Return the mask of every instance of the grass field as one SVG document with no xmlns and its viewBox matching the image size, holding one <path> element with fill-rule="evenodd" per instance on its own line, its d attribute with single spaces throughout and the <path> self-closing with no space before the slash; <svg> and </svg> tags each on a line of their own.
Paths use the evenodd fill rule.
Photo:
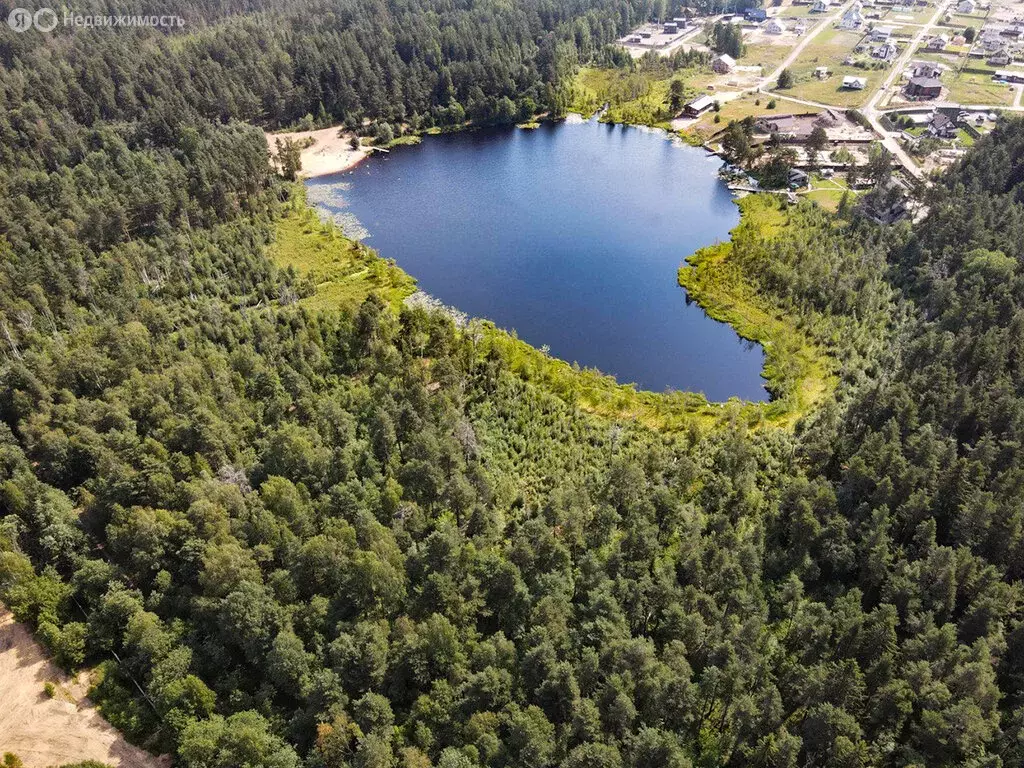
<svg viewBox="0 0 1024 768">
<path fill-rule="evenodd" d="M 945 81 L 949 91 L 949 100 L 962 104 L 972 105 L 974 104 L 985 105 L 1013 106 L 1016 91 L 1012 87 L 995 83 L 988 74 L 964 72 L 954 76 L 947 75 Z"/>
<path fill-rule="evenodd" d="M 397 309 L 405 298 L 415 291 L 415 281 L 392 262 L 381 258 L 371 249 L 343 236 L 334 225 L 321 222 L 313 209 L 307 206 L 302 186 L 294 185 L 295 194 L 278 226 L 271 254 L 275 262 L 283 267 L 291 267 L 299 274 L 309 279 L 316 289 L 311 295 L 301 298 L 300 302 L 311 309 L 340 308 L 354 309 L 372 292 L 378 293 Z"/>
<path fill-rule="evenodd" d="M 748 44 L 743 56 L 736 62 L 743 66 L 761 66 L 764 74 L 770 73 L 782 63 L 792 50 L 790 46 L 778 45 L 768 43 Z"/>
<path fill-rule="evenodd" d="M 768 104 L 773 100 L 772 96 L 765 94 L 754 95 L 749 94 L 722 104 L 719 123 L 714 122 L 715 113 L 711 112 L 705 114 L 693 125 L 687 130 L 690 135 L 706 140 L 712 135 L 725 128 L 730 121 L 738 121 L 750 116 L 784 114 L 796 111 L 803 113 L 813 113 L 820 112 L 820 108 L 808 106 L 788 104 L 783 100 L 778 100 L 775 109 L 769 109 Z"/>
<path fill-rule="evenodd" d="M 835 6 L 831 7 L 827 12 L 823 13 L 812 12 L 813 5 L 809 4 L 805 5 L 791 5 L 782 9 L 779 14 L 778 18 L 801 18 L 813 21 L 820 20 L 830 15 L 835 12 Z"/>
<path fill-rule="evenodd" d="M 790 69 L 795 79 L 794 87 L 781 92 L 790 97 L 810 100 L 842 107 L 857 107 L 863 105 L 885 77 L 886 70 L 866 70 L 842 64 L 863 36 L 858 32 L 830 29 L 824 31 L 808 46 Z M 841 89 L 842 78 L 847 75 L 853 75 L 867 78 L 868 84 L 864 91 Z M 830 77 L 822 81 L 815 78 L 812 73 L 819 66 L 827 66 L 832 73 Z"/>
<path fill-rule="evenodd" d="M 830 179 L 825 179 L 815 174 L 811 178 L 812 190 L 803 196 L 813 201 L 823 208 L 832 212 L 837 210 L 844 194 L 850 190 L 845 180 L 836 178 Z"/>
<path fill-rule="evenodd" d="M 930 6 L 909 14 L 897 14 L 890 12 L 884 17 L 883 22 L 887 24 L 892 23 L 911 23 L 921 25 L 927 23 L 933 16 L 936 10 L 934 6 Z"/>
</svg>

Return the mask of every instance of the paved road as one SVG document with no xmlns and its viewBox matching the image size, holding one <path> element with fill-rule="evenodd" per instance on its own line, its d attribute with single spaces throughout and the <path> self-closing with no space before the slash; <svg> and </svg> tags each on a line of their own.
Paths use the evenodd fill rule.
<svg viewBox="0 0 1024 768">
<path fill-rule="evenodd" d="M 953 0 L 939 0 L 934 15 L 924 24 L 904 24 L 918 27 L 917 32 L 891 67 L 887 77 L 871 96 L 862 111 L 883 145 L 913 178 L 926 181 L 924 172 L 902 147 L 898 140 L 900 133 L 886 131 L 879 120 L 888 110 L 878 106 L 894 84 L 898 82 L 921 42 L 929 35 Z M 839 109 L 833 105 L 797 98 L 771 90 L 781 72 L 793 64 L 813 40 L 823 31 L 832 27 L 852 4 L 854 0 L 849 0 L 810 31 L 773 72 L 761 78 L 758 88 L 780 99 L 813 107 Z M 1002 111 L 1024 112 L 1024 85 L 1018 86 L 1014 106 L 966 105 L 944 102 L 928 102 L 927 107 L 959 107 L 972 110 L 989 110 L 997 108 Z"/>
<path fill-rule="evenodd" d="M 868 102 L 863 112 L 877 133 L 883 137 L 882 144 L 901 164 L 913 176 L 918 179 L 923 179 L 924 175 L 923 171 L 905 151 L 896 138 L 899 134 L 887 132 L 881 124 L 878 104 L 885 96 L 895 81 L 902 75 L 917 49 L 947 8 L 950 3 L 939 1 L 935 13 L 925 24 L 920 27 L 910 43 L 892 65 L 890 73 Z"/>
</svg>

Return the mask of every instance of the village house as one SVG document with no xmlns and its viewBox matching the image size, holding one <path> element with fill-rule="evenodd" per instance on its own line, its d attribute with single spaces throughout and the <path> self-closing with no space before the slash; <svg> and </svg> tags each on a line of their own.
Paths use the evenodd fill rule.
<svg viewBox="0 0 1024 768">
<path fill-rule="evenodd" d="M 1024 83 L 1024 72 L 1017 72 L 1002 70 L 997 70 L 993 76 L 993 81 L 1020 84 Z"/>
<path fill-rule="evenodd" d="M 961 0 L 956 7 L 957 13 L 964 14 L 971 14 L 975 12 L 976 8 L 976 3 L 972 0 Z"/>
<path fill-rule="evenodd" d="M 842 83 L 842 88 L 853 90 L 864 90 L 867 85 L 867 79 L 863 77 L 849 76 L 844 76 Z"/>
<path fill-rule="evenodd" d="M 910 65 L 911 77 L 936 78 L 940 78 L 944 70 L 942 65 L 934 62 L 920 61 L 915 61 Z"/>
<path fill-rule="evenodd" d="M 829 69 L 825 66 L 818 66 L 814 71 L 814 77 L 819 80 L 824 80 L 828 78 L 831 74 Z"/>
<path fill-rule="evenodd" d="M 1005 66 L 1011 64 L 1013 60 L 1013 57 L 1007 48 L 1003 48 L 991 54 L 987 59 L 987 64 L 995 66 Z"/>
<path fill-rule="evenodd" d="M 1024 24 L 1020 23 L 1015 23 L 1003 28 L 1000 32 L 1000 36 L 1016 40 L 1021 40 L 1024 36 Z"/>
<path fill-rule="evenodd" d="M 736 65 L 736 60 L 727 54 L 722 54 L 717 56 L 716 56 L 712 63 L 712 67 L 713 71 L 719 74 L 727 74 L 733 71 Z"/>
<path fill-rule="evenodd" d="M 927 129 L 928 134 L 936 138 L 945 139 L 951 139 L 955 137 L 957 133 L 957 125 L 955 121 L 947 115 L 941 112 L 936 111 L 929 122 Z"/>
<path fill-rule="evenodd" d="M 942 82 L 938 78 L 916 77 L 910 80 L 905 89 L 905 94 L 910 98 L 916 100 L 929 100 L 939 98 L 942 88 Z"/>
<path fill-rule="evenodd" d="M 763 8 L 750 8 L 745 11 L 744 17 L 747 21 L 754 22 L 764 22 L 767 18 L 767 11 Z"/>
<path fill-rule="evenodd" d="M 887 42 L 872 51 L 872 57 L 887 62 L 893 61 L 899 57 L 900 51 L 898 47 L 893 42 Z"/>
<path fill-rule="evenodd" d="M 847 30 L 853 30 L 858 29 L 864 24 L 864 18 L 859 3 L 854 3 L 843 15 L 839 24 L 840 28 Z"/>
<path fill-rule="evenodd" d="M 779 20 L 774 18 L 769 20 L 763 25 L 763 29 L 766 33 L 775 35 L 782 34 L 786 31 L 786 26 Z"/>
<path fill-rule="evenodd" d="M 815 13 L 823 13 L 828 11 L 831 5 L 830 0 L 815 0 L 812 4 L 811 11 Z"/>
<path fill-rule="evenodd" d="M 885 42 L 889 40 L 895 30 L 890 26 L 876 26 L 871 30 L 870 39 L 874 42 Z"/>
<path fill-rule="evenodd" d="M 933 35 L 928 39 L 925 46 L 925 50 L 932 51 L 944 51 L 949 44 L 950 40 L 949 36 L 945 34 Z"/>
<path fill-rule="evenodd" d="M 809 185 L 809 176 L 806 172 L 799 169 L 794 168 L 789 171 L 788 178 L 790 188 L 795 190 Z"/>
<path fill-rule="evenodd" d="M 665 34 L 676 35 L 679 31 L 679 26 L 674 22 L 668 22 L 663 25 L 663 30 Z"/>
<path fill-rule="evenodd" d="M 979 47 L 988 52 L 995 52 L 1005 46 L 1005 41 L 997 30 L 990 29 L 984 29 L 977 41 Z"/>
</svg>

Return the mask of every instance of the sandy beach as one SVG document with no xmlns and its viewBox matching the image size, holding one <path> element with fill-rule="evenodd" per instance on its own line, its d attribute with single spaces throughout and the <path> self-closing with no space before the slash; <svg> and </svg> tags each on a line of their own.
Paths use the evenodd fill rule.
<svg viewBox="0 0 1024 768">
<path fill-rule="evenodd" d="M 356 165 L 370 153 L 369 147 L 352 148 L 349 142 L 353 134 L 345 133 L 339 136 L 339 128 L 333 127 L 311 131 L 265 134 L 271 155 L 276 154 L 276 142 L 279 138 L 282 142 L 289 138 L 301 144 L 311 138 L 315 142 L 301 151 L 302 169 L 299 175 L 304 178 L 313 178 L 342 172 Z"/>
</svg>

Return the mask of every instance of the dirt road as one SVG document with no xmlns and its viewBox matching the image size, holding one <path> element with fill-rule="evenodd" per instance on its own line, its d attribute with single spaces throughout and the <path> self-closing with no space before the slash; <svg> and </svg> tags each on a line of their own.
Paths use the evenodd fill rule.
<svg viewBox="0 0 1024 768">
<path fill-rule="evenodd" d="M 854 0 L 850 0 L 840 6 L 835 13 L 825 19 L 810 31 L 775 70 L 764 77 L 762 81 L 762 87 L 772 87 L 777 80 L 781 72 L 793 64 L 808 45 L 824 30 L 829 28 L 840 19 L 845 12 L 852 4 Z"/>
</svg>

